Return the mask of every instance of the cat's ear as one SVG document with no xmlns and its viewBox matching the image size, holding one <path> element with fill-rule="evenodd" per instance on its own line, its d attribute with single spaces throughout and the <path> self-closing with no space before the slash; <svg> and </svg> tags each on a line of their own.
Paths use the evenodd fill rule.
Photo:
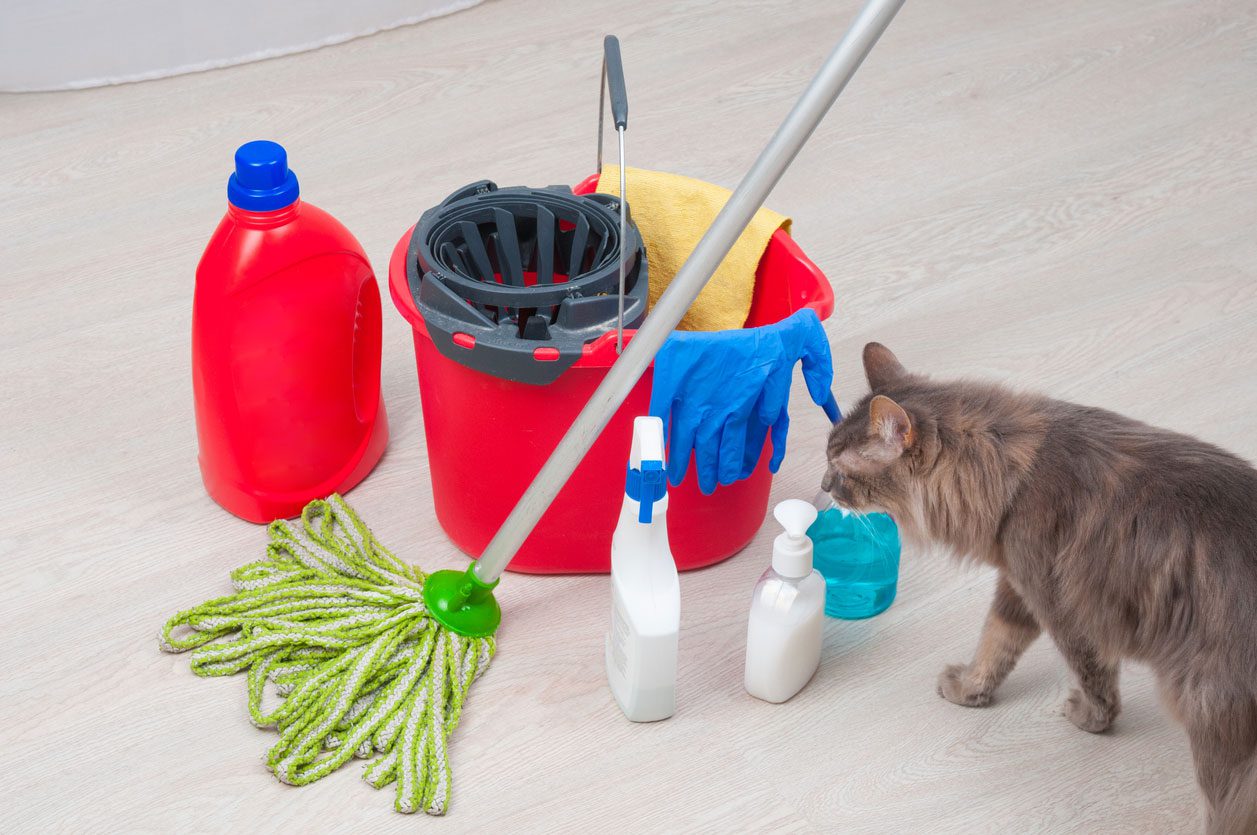
<svg viewBox="0 0 1257 835">
<path fill-rule="evenodd" d="M 863 362 L 867 379 L 872 390 L 876 391 L 889 385 L 902 375 L 906 373 L 904 368 L 892 352 L 882 344 L 875 342 L 869 342 L 863 350 Z"/>
<path fill-rule="evenodd" d="M 906 411 L 895 401 L 883 395 L 876 395 L 869 404 L 870 422 L 870 433 L 877 436 L 900 451 L 908 449 L 915 442 L 915 432 L 911 421 Z"/>
</svg>

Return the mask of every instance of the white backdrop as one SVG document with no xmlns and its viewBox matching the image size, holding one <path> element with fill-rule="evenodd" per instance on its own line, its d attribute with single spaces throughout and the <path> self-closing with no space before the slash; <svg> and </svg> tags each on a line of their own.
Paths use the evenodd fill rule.
<svg viewBox="0 0 1257 835">
<path fill-rule="evenodd" d="M 82 88 L 174 75 L 302 51 L 434 17 L 476 5 L 483 0 L 0 0 L 0 91 L 26 91 Z"/>
</svg>

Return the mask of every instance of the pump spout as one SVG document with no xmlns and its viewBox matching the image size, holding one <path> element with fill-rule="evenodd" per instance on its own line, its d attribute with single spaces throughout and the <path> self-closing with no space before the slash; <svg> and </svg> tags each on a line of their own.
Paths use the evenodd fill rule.
<svg viewBox="0 0 1257 835">
<path fill-rule="evenodd" d="M 774 540 L 773 569 L 784 577 L 797 578 L 807 576 L 812 570 L 813 545 L 806 533 L 818 516 L 817 510 L 810 503 L 792 498 L 779 503 L 774 510 L 774 517 L 786 530 Z"/>
<path fill-rule="evenodd" d="M 807 531 L 816 520 L 818 515 L 816 508 L 810 503 L 796 499 L 790 499 L 778 503 L 774 510 L 774 517 L 792 539 L 800 539 L 806 535 Z"/>
</svg>

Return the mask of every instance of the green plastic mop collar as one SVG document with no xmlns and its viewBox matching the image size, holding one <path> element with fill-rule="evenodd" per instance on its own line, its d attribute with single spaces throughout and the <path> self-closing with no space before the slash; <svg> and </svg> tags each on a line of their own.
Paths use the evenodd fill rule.
<svg viewBox="0 0 1257 835">
<path fill-rule="evenodd" d="M 498 585 L 499 579 L 487 585 L 476 576 L 473 564 L 464 571 L 442 570 L 429 575 L 423 589 L 423 596 L 429 614 L 449 630 L 467 637 L 485 637 L 493 634 L 501 622 L 501 611 L 492 591 Z"/>
<path fill-rule="evenodd" d="M 439 572 L 429 577 L 384 548 L 340 496 L 308 504 L 298 524 L 279 521 L 270 524 L 266 559 L 239 568 L 230 575 L 236 592 L 174 615 L 161 630 L 160 648 L 173 652 L 191 651 L 191 667 L 197 676 L 224 676 L 246 671 L 250 719 L 260 728 L 274 728 L 279 734 L 265 761 L 280 781 L 297 786 L 315 782 L 354 758 L 370 759 L 362 777 L 376 789 L 396 783 L 395 809 L 401 812 L 445 813 L 451 793 L 446 741 L 457 726 L 470 685 L 486 670 L 497 648 L 491 634 L 501 615 L 488 587 L 477 583 L 464 593 L 461 572 Z M 459 578 L 450 591 L 428 593 L 429 584 L 445 587 L 444 573 Z M 430 596 L 446 609 L 438 616 L 425 600 Z M 278 703 L 269 705 L 268 684 L 279 694 Z"/>
</svg>

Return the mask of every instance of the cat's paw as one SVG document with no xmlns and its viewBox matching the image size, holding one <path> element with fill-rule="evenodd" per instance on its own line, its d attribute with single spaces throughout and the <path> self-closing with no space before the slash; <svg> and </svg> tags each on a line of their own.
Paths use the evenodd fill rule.
<svg viewBox="0 0 1257 835">
<path fill-rule="evenodd" d="M 947 666 L 939 676 L 936 690 L 941 697 L 955 704 L 968 707 L 984 707 L 991 704 L 993 695 L 989 687 L 984 687 L 970 679 L 968 665 L 953 664 Z"/>
<path fill-rule="evenodd" d="M 1077 728 L 1090 733 L 1102 733 L 1110 728 L 1117 713 L 1117 709 L 1098 704 L 1078 689 L 1073 689 L 1065 704 L 1065 715 Z"/>
</svg>

